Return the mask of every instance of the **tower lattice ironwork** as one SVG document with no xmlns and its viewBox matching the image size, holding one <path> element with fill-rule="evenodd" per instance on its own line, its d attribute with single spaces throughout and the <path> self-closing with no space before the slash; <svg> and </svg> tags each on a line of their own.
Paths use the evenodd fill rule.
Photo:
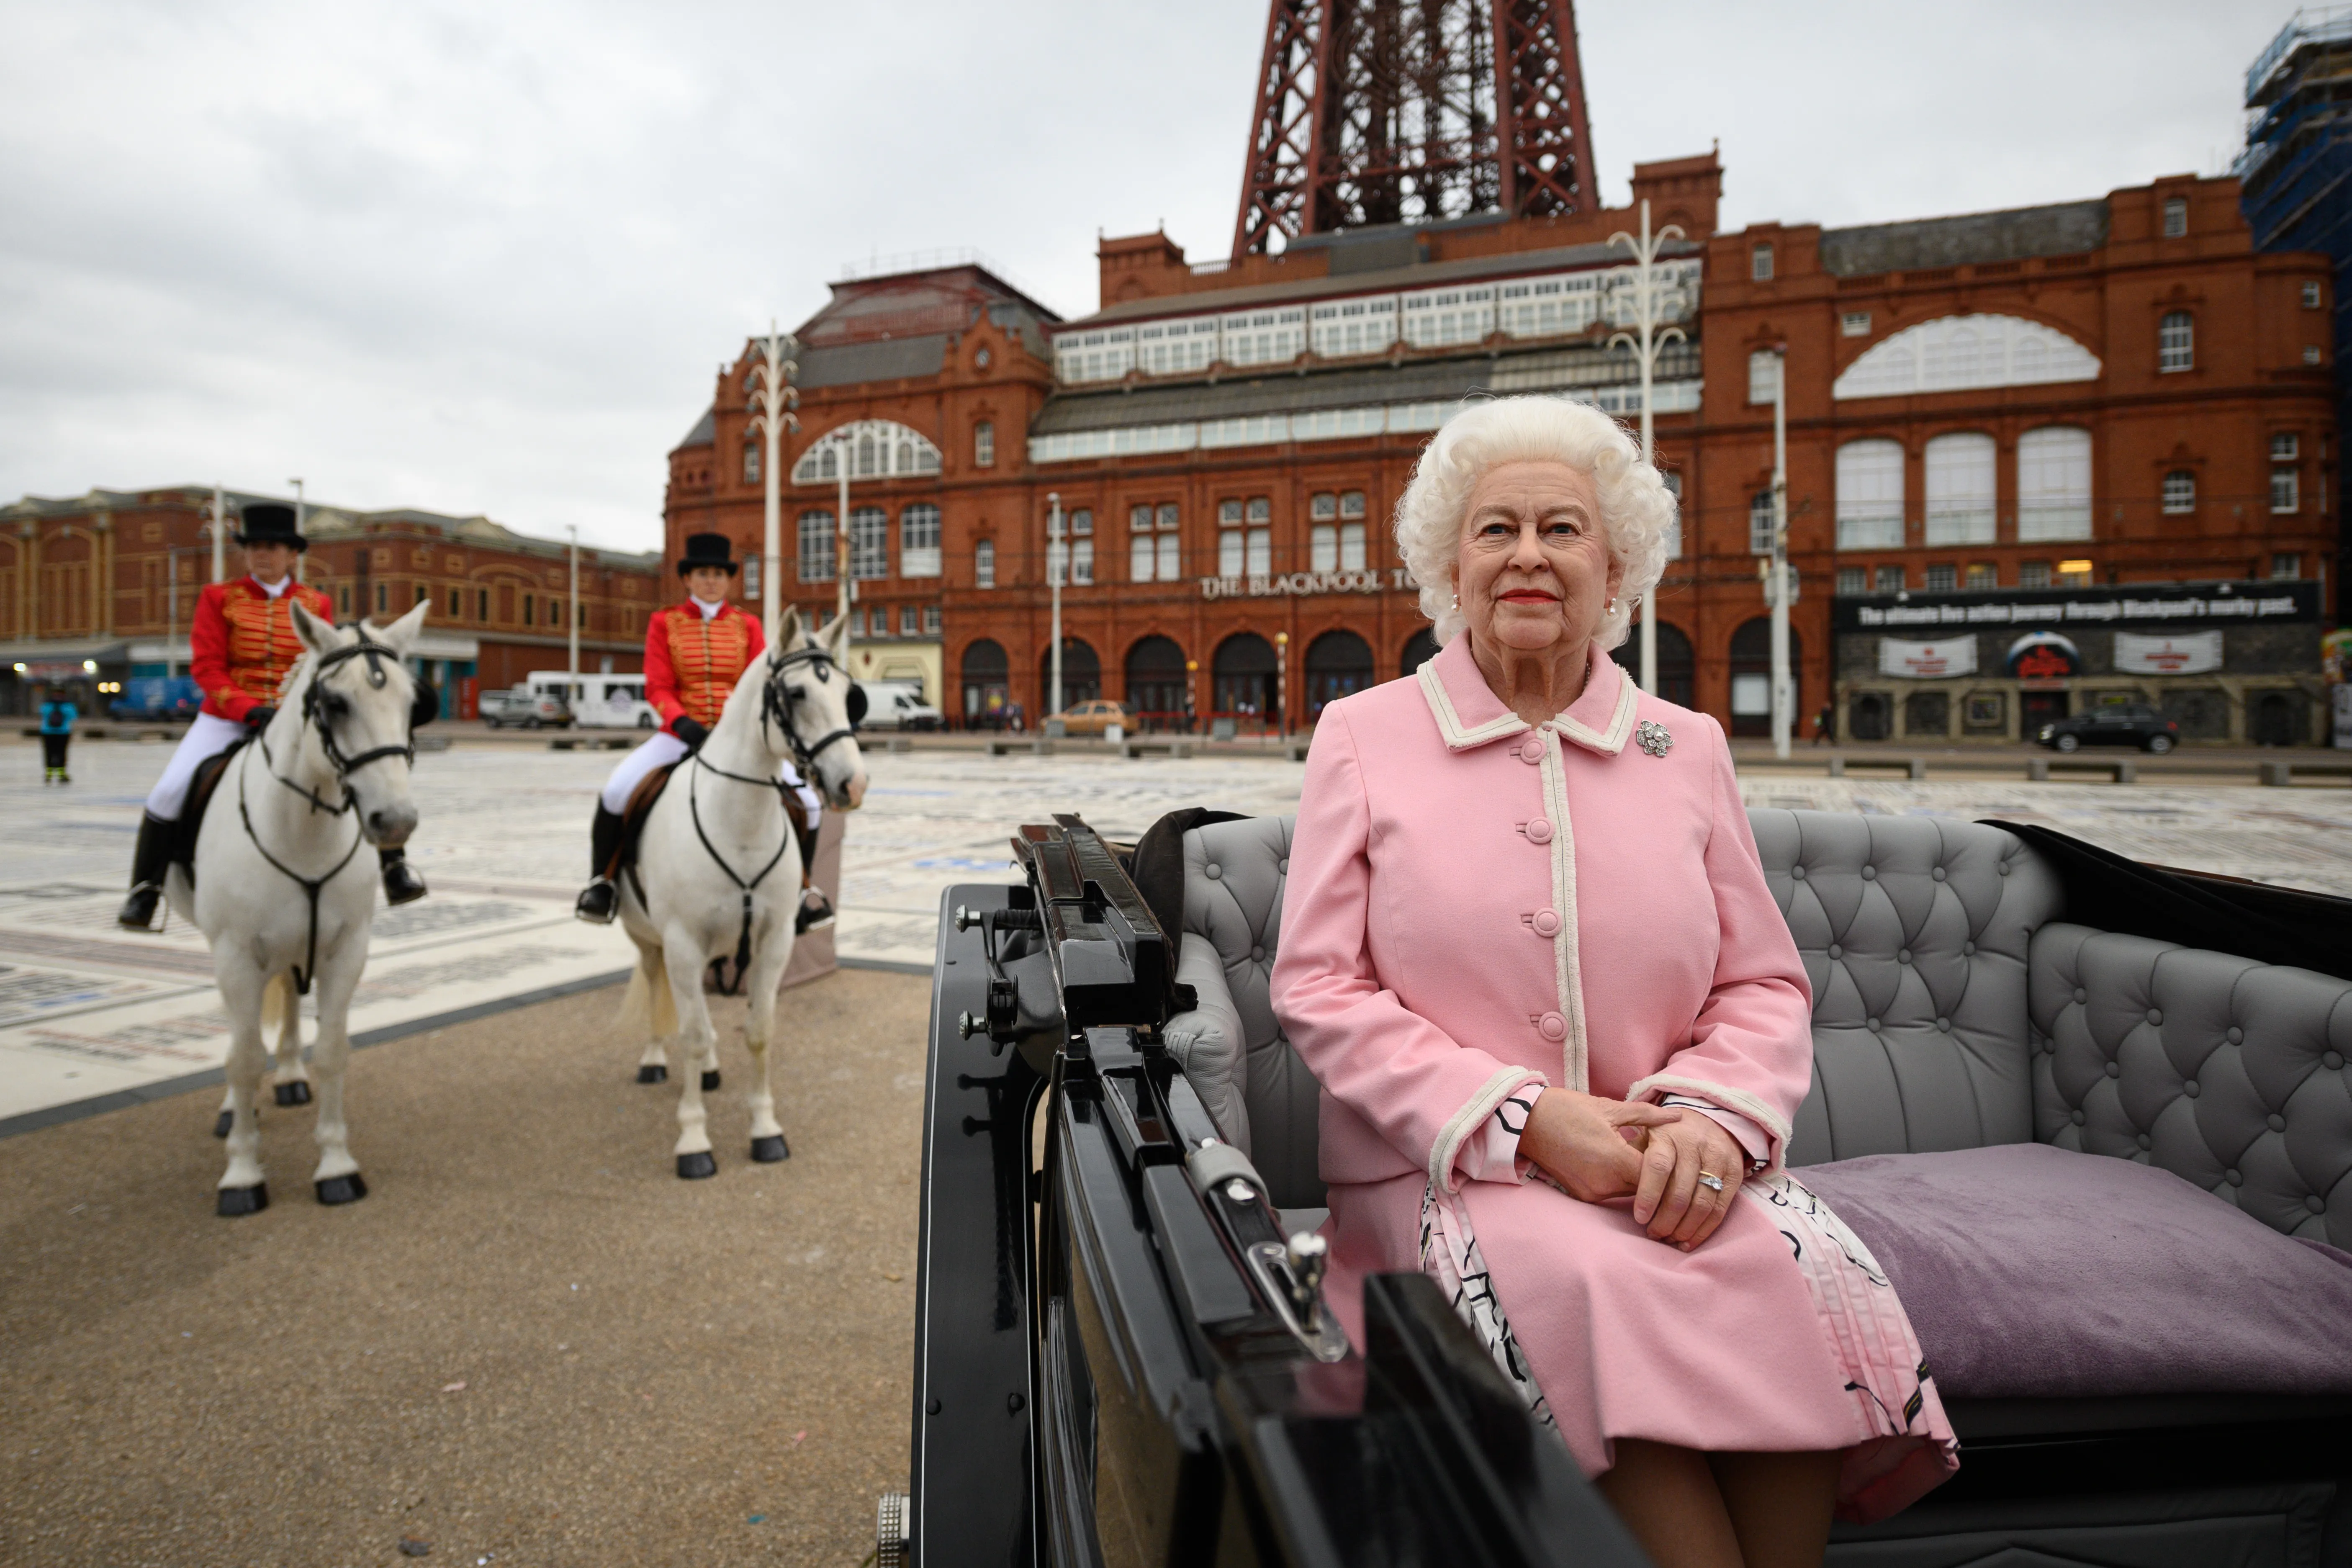
<svg viewBox="0 0 2352 1568">
<path fill-rule="evenodd" d="M 1272 0 L 1232 254 L 1269 253 L 1303 236 L 1372 225 L 1429 221 L 1488 211 L 1523 217 L 1594 210 L 1599 203 L 1571 0 Z"/>
</svg>

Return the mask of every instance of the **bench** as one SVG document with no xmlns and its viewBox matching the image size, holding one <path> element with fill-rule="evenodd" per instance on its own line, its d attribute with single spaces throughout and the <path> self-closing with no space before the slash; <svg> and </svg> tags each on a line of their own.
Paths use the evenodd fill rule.
<svg viewBox="0 0 2352 1568">
<path fill-rule="evenodd" d="M 2136 783 L 2137 770 L 2135 760 L 2127 758 L 2083 758 L 2078 755 L 2061 758 L 2040 756 L 2029 757 L 2027 763 L 2027 778 L 2034 782 L 2051 782 L 2053 768 L 2065 773 L 2095 773 L 2104 774 L 2118 784 Z"/>
<path fill-rule="evenodd" d="M 984 743 L 984 753 L 992 758 L 1019 754 L 1051 756 L 1053 752 L 1050 742 L 1042 738 L 992 738 Z"/>
<path fill-rule="evenodd" d="M 638 740 L 628 737 L 573 734 L 552 739 L 548 742 L 551 749 L 557 751 L 626 751 L 639 743 Z"/>
<path fill-rule="evenodd" d="M 1190 759 L 1192 753 L 1192 742 L 1188 739 L 1130 738 L 1122 741 L 1118 747 L 1120 757 L 1133 761 L 1148 754 L 1161 754 L 1179 760 Z"/>
<path fill-rule="evenodd" d="M 2259 782 L 2263 786 L 2287 787 L 2293 784 L 2296 774 L 2352 777 L 2352 760 L 2291 760 L 2263 761 L 2259 765 Z"/>
<path fill-rule="evenodd" d="M 1827 763 L 1827 777 L 1846 777 L 1850 768 L 1900 770 L 1908 780 L 1924 781 L 1927 775 L 1926 759 L 1916 757 L 1899 759 L 1859 758 L 1850 759 L 1841 756 L 1832 756 Z"/>
<path fill-rule="evenodd" d="M 2019 1145 L 2062 1193 L 2077 1169 L 2085 1193 L 2111 1180 L 2107 1160 L 2158 1166 L 2284 1234 L 2340 1247 L 2352 1244 L 2352 984 L 2321 974 L 2067 923 L 2064 888 L 2053 865 L 2002 827 L 1943 820 L 1756 808 L 1749 812 L 1764 871 L 1813 983 L 1813 1089 L 1798 1111 L 1786 1158 L 1793 1170 L 1873 1155 L 1924 1155 Z M 2099 1397 L 1977 1397 L 1947 1383 L 1940 1391 L 1965 1452 L 1959 1477 L 1908 1510 L 1873 1527 L 1838 1526 L 1826 1562 L 1833 1568 L 2059 1564 L 2329 1564 L 2352 1562 L 2352 1398 L 2316 1393 L 2133 1394 Z M 1167 1021 L 1162 1038 L 1226 1137 L 1250 1157 L 1289 1229 L 1321 1225 L 1326 1199 L 1317 1163 L 1319 1087 L 1285 1038 L 1269 1000 L 1293 823 L 1287 817 L 1256 817 L 1196 826 L 1182 835 L 1183 897 L 1177 981 L 1196 992 L 1200 1006 Z"/>
</svg>

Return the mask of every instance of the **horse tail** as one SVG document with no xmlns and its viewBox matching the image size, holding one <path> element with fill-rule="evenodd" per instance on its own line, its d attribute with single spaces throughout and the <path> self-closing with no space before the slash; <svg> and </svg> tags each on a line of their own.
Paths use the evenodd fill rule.
<svg viewBox="0 0 2352 1568">
<path fill-rule="evenodd" d="M 624 1032 L 653 1039 L 666 1038 L 677 1029 L 675 1002 L 668 986 L 667 973 L 658 949 L 640 952 L 639 963 L 633 969 L 620 1014 L 620 1022 Z"/>
<path fill-rule="evenodd" d="M 289 972 L 280 971 L 267 983 L 261 1002 L 260 1025 L 265 1036 L 266 1048 L 274 1051 L 280 1049 L 290 1041 L 299 1044 L 294 1032 L 299 1030 L 299 1005 Z"/>
</svg>

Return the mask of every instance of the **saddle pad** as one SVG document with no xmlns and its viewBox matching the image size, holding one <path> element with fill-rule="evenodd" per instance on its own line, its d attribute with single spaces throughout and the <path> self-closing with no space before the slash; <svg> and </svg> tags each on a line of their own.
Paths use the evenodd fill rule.
<svg viewBox="0 0 2352 1568">
<path fill-rule="evenodd" d="M 1890 1277 L 1946 1398 L 2252 1393 L 2308 1395 L 2352 1391 L 2352 1254 L 2284 1235 L 2167 1170 L 2028 1142 L 1935 1153 L 1878 1155 L 1810 1166 L 1797 1173 L 1855 1231 Z"/>
<path fill-rule="evenodd" d="M 192 886 L 194 879 L 194 858 L 204 816 L 230 763 L 250 742 L 249 734 L 237 737 L 225 750 L 198 763 L 191 778 L 187 799 L 176 824 L 179 831 L 173 836 L 171 860 L 185 868 Z"/>
</svg>

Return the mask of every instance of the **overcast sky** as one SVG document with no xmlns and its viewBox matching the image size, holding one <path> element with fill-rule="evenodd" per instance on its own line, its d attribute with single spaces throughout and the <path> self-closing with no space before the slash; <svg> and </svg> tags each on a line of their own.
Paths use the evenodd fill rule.
<svg viewBox="0 0 2352 1568">
<path fill-rule="evenodd" d="M 315 500 L 364 509 L 413 505 L 630 549 L 657 546 L 666 456 L 710 400 L 714 367 L 772 315 L 790 327 L 819 308 L 844 263 L 940 247 L 976 247 L 1065 315 L 1096 306 L 1094 238 L 1165 226 L 1197 261 L 1230 244 L 1265 1 L 901 0 L 884 5 L 543 4 L 356 5 L 163 0 L 0 4 L 0 499 L 211 481 L 280 494 L 299 473 Z M 1755 220 L 1873 222 L 2083 198 L 2170 173 L 2222 171 L 2240 147 L 2242 74 L 2290 8 L 2240 0 L 1585 0 L 1579 21 L 1602 198 L 1624 203 L 1632 163 L 1722 148 L 1726 227 Z"/>
</svg>

